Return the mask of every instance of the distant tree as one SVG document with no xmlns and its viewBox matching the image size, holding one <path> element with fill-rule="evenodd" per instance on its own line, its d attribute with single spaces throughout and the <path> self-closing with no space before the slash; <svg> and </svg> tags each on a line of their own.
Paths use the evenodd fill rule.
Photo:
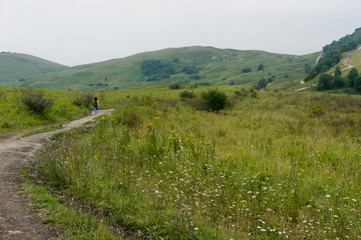
<svg viewBox="0 0 361 240">
<path fill-rule="evenodd" d="M 171 63 L 166 64 L 161 61 L 162 60 L 156 59 L 148 59 L 150 60 L 145 60 L 141 63 L 141 67 L 143 75 L 146 76 L 146 80 L 149 81 L 159 81 L 163 79 L 169 79 L 171 75 L 175 74 L 175 70 Z"/>
<path fill-rule="evenodd" d="M 354 83 L 355 89 L 358 93 L 361 93 L 361 76 L 359 76 L 359 77 L 355 79 Z"/>
<path fill-rule="evenodd" d="M 333 85 L 335 88 L 339 88 L 345 86 L 345 84 L 344 79 L 340 76 L 335 76 L 334 79 Z"/>
<path fill-rule="evenodd" d="M 265 65 L 261 64 L 257 67 L 257 71 L 261 71 L 264 70 L 264 66 Z"/>
<path fill-rule="evenodd" d="M 354 87 L 354 83 L 356 79 L 359 75 L 359 74 L 356 68 L 352 68 L 352 69 L 349 73 L 347 77 L 349 82 L 349 86 L 352 87 Z"/>
<path fill-rule="evenodd" d="M 262 78 L 262 79 L 258 81 L 257 86 L 260 88 L 265 88 L 267 86 L 268 82 L 267 83 L 266 79 Z"/>
<path fill-rule="evenodd" d="M 338 65 L 335 69 L 334 74 L 335 77 L 341 77 L 342 73 L 340 68 Z"/>
<path fill-rule="evenodd" d="M 317 88 L 318 91 L 329 90 L 332 88 L 333 84 L 333 79 L 332 75 L 328 74 L 322 74 L 320 77 L 320 78 Z"/>
<path fill-rule="evenodd" d="M 182 72 L 184 72 L 184 73 L 189 75 L 193 74 L 197 74 L 199 73 L 199 69 L 197 67 L 193 66 L 187 66 L 183 68 Z"/>
<path fill-rule="evenodd" d="M 308 74 L 311 72 L 312 68 L 309 64 L 305 64 L 304 69 L 305 69 L 305 73 Z"/>
<path fill-rule="evenodd" d="M 252 72 L 252 69 L 250 68 L 244 68 L 244 70 L 243 68 L 241 72 L 243 73 L 247 73 Z"/>
</svg>

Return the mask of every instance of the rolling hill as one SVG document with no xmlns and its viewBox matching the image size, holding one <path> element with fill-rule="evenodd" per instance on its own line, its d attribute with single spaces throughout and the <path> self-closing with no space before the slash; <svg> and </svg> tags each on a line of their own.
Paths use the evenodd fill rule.
<svg viewBox="0 0 361 240">
<path fill-rule="evenodd" d="M 192 46 L 194 47 L 172 48 L 138 54 L 124 58 L 67 68 L 62 71 L 43 74 L 25 79 L 27 81 L 12 83 L 16 86 L 28 86 L 36 88 L 41 88 L 65 90 L 79 90 L 92 91 L 118 89 L 122 89 L 155 85 L 178 83 L 189 83 L 203 85 L 254 85 L 263 78 L 269 83 L 268 88 L 288 88 L 299 83 L 305 76 L 304 66 L 308 64 L 313 66 L 319 53 L 300 56 L 270 53 L 262 51 L 246 51 L 208 47 Z"/>
<path fill-rule="evenodd" d="M 0 86 L 13 86 L 19 83 L 26 81 L 26 79 L 48 73 L 52 73 L 54 72 L 61 71 L 67 68 L 66 66 L 62 65 L 33 56 L 19 53 L 1 52 L 0 55 Z"/>
</svg>

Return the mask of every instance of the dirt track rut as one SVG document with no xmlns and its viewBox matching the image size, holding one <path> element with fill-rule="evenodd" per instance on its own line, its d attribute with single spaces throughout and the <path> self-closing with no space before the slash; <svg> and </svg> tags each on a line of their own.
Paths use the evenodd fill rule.
<svg viewBox="0 0 361 240">
<path fill-rule="evenodd" d="M 39 213 L 30 211 L 32 206 L 26 196 L 19 194 L 21 190 L 18 186 L 24 182 L 24 180 L 19 173 L 24 167 L 34 161 L 34 154 L 36 150 L 41 148 L 42 144 L 54 134 L 82 126 L 86 122 L 93 120 L 95 116 L 93 115 L 64 124 L 62 129 L 30 136 L 18 139 L 19 135 L 13 135 L 0 138 L 0 240 L 46 240 L 59 238 L 57 232 L 50 226 L 45 226 L 41 224 L 41 217 Z M 110 113 L 113 110 L 98 111 L 101 115 Z"/>
</svg>

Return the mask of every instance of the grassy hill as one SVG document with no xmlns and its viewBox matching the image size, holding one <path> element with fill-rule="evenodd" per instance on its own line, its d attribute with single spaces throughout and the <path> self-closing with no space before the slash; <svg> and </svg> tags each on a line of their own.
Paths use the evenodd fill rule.
<svg viewBox="0 0 361 240">
<path fill-rule="evenodd" d="M 64 90 L 81 90 L 92 91 L 130 88 L 175 83 L 189 83 L 203 85 L 255 85 L 262 78 L 272 81 L 268 88 L 287 88 L 298 83 L 305 77 L 304 68 L 305 64 L 313 65 L 318 55 L 317 53 L 301 56 L 276 54 L 260 51 L 244 51 L 228 49 L 219 49 L 211 47 L 197 47 L 171 48 L 158 51 L 141 53 L 129 57 L 68 68 L 60 72 L 44 74 L 30 78 L 16 85 L 19 86 L 29 86 L 37 88 L 44 88 Z M 142 63 L 147 60 L 153 61 L 159 60 L 163 66 L 171 67 L 173 71 L 168 77 L 160 76 L 146 76 L 142 70 Z M 196 73 L 187 74 L 184 68 L 196 69 Z M 260 71 L 256 71 L 260 64 L 265 68 Z M 250 69 L 252 72 L 245 72 L 244 69 Z"/>
<path fill-rule="evenodd" d="M 36 57 L 29 55 L 17 53 L 1 52 L 0 55 L 0 86 L 12 86 L 18 83 L 24 82 L 28 78 L 38 75 L 54 72 L 66 69 L 68 67 Z"/>
</svg>

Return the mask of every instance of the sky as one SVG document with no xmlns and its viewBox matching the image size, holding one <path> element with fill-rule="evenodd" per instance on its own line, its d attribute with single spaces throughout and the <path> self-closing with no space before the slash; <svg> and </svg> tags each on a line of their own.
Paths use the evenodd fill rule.
<svg viewBox="0 0 361 240">
<path fill-rule="evenodd" d="M 274 53 L 302 55 L 321 51 L 323 46 L 348 34 L 352 34 L 356 28 L 361 27 L 361 0 L 355 0 L 0 0 L 0 51 L 29 54 L 68 66 L 72 66 L 104 61 L 112 59 L 125 57 L 139 53 L 163 49 L 190 46 L 209 46 L 242 50 L 261 50 Z"/>
</svg>

